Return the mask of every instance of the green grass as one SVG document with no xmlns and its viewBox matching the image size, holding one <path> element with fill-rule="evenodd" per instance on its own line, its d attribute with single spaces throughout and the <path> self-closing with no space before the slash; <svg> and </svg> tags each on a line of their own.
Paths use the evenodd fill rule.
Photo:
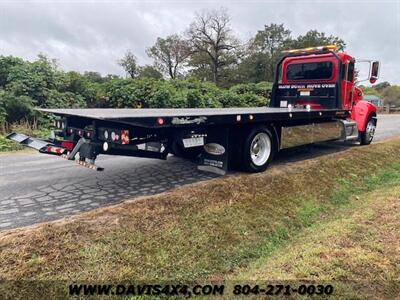
<svg viewBox="0 0 400 300">
<path fill-rule="evenodd" d="M 27 279 L 79 280 L 102 281 L 143 280 L 201 281 L 214 279 L 221 280 L 261 259 L 271 257 L 305 230 L 321 220 L 328 219 L 339 210 L 348 208 L 369 190 L 398 185 L 400 176 L 400 139 L 389 142 L 351 149 L 347 151 L 285 166 L 279 166 L 261 174 L 233 176 L 181 188 L 169 193 L 90 212 L 71 220 L 44 225 L 31 229 L 0 233 L 0 279 L 12 280 Z"/>
<path fill-rule="evenodd" d="M 350 195 L 345 204 L 340 206 L 328 217 L 320 218 L 309 226 L 298 232 L 288 240 L 283 241 L 271 251 L 262 252 L 260 257 L 244 268 L 236 270 L 234 274 L 228 276 L 228 280 L 242 281 L 250 281 L 254 283 L 267 281 L 290 282 L 297 284 L 299 280 L 324 284 L 332 284 L 336 292 L 329 298 L 338 299 L 395 299 L 400 293 L 400 254 L 398 250 L 400 243 L 400 235 L 398 231 L 400 224 L 400 178 L 397 165 L 393 170 L 383 172 L 371 180 L 377 183 L 370 192 L 364 191 Z M 371 179 L 367 178 L 366 183 Z"/>
</svg>

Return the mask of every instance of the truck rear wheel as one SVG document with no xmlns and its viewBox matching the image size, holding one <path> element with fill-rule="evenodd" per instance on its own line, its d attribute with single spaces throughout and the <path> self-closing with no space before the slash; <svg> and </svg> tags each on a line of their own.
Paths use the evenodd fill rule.
<svg viewBox="0 0 400 300">
<path fill-rule="evenodd" d="M 366 128 L 364 132 L 360 132 L 360 144 L 363 145 L 367 145 L 371 143 L 373 139 L 375 132 L 376 126 L 376 122 L 374 118 L 370 117 L 367 123 Z"/>
<path fill-rule="evenodd" d="M 201 153 L 202 151 L 202 147 L 198 147 L 184 148 L 183 144 L 181 144 L 177 141 L 175 141 L 172 143 L 171 152 L 172 154 L 178 157 L 190 160 L 196 160 Z"/>
<path fill-rule="evenodd" d="M 271 133 L 267 128 L 263 127 L 258 127 L 251 130 L 245 139 L 243 146 L 244 146 L 242 162 L 244 170 L 248 172 L 260 172 L 265 170 L 272 159 L 273 155 L 275 151 L 275 145 L 273 137 Z"/>
</svg>

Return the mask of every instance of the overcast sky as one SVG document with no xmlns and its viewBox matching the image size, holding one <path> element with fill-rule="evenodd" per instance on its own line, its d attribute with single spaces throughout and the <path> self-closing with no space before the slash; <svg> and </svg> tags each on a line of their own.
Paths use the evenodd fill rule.
<svg viewBox="0 0 400 300">
<path fill-rule="evenodd" d="M 145 53 L 145 49 L 154 44 L 156 38 L 184 31 L 193 19 L 196 11 L 222 7 L 228 8 L 233 28 L 238 37 L 245 41 L 251 37 L 267 23 L 284 23 L 294 36 L 305 33 L 312 28 L 341 37 L 347 44 L 346 51 L 357 58 L 377 59 L 381 61 L 381 81 L 386 80 L 400 85 L 400 0 L 380 1 L 248 1 L 26 1 L 12 1 L 0 0 L 0 55 L 13 55 L 33 60 L 40 52 L 58 60 L 60 66 L 66 70 L 89 71 L 97 71 L 103 74 L 124 74 L 116 62 L 128 49 L 133 51 L 141 64 L 152 62 Z"/>
</svg>

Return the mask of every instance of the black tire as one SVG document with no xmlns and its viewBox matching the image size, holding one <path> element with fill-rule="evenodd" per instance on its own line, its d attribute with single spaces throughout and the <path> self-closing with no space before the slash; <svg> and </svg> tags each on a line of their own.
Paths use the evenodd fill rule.
<svg viewBox="0 0 400 300">
<path fill-rule="evenodd" d="M 363 145 L 368 145 L 372 142 L 374 135 L 376 127 L 376 119 L 372 117 L 370 117 L 367 122 L 366 126 L 366 130 L 364 132 L 360 132 L 359 135 L 360 144 Z"/>
<path fill-rule="evenodd" d="M 246 136 L 245 134 L 244 141 L 242 144 L 243 149 L 242 154 L 242 170 L 253 173 L 260 172 L 264 171 L 272 160 L 277 148 L 276 140 L 271 132 L 268 128 L 264 127 L 257 127 L 250 130 Z"/>
<path fill-rule="evenodd" d="M 198 158 L 202 151 L 202 147 L 196 147 L 186 148 L 177 141 L 173 141 L 171 148 L 171 153 L 175 156 L 186 159 L 191 160 L 195 160 Z"/>
</svg>

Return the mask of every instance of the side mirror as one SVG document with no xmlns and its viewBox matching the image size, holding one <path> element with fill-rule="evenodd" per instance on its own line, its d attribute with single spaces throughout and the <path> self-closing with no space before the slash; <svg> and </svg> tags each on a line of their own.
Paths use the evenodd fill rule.
<svg viewBox="0 0 400 300">
<path fill-rule="evenodd" d="M 375 83 L 379 76 L 379 61 L 373 61 L 372 64 L 370 76 L 369 80 L 371 84 Z"/>
</svg>

